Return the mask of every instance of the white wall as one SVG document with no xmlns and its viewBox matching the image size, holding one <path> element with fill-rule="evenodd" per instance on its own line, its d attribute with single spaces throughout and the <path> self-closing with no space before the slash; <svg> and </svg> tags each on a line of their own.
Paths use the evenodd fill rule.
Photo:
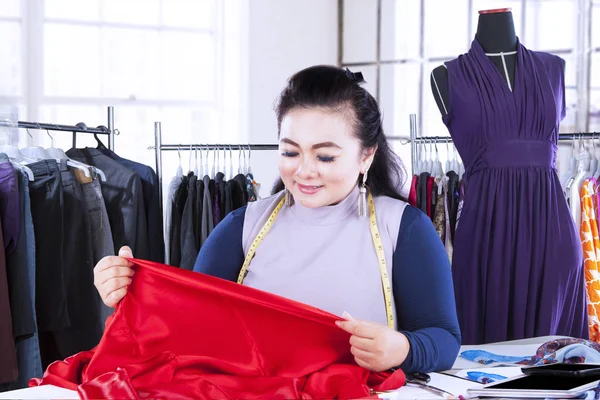
<svg viewBox="0 0 600 400">
<path fill-rule="evenodd" d="M 291 75 L 304 68 L 318 64 L 336 64 L 338 51 L 337 12 L 337 0 L 249 0 L 248 41 L 248 107 L 247 112 L 248 130 L 247 135 L 249 143 L 277 143 L 277 125 L 274 110 L 275 101 Z M 277 151 L 252 152 L 252 168 L 256 178 L 262 184 L 261 196 L 267 196 L 273 183 L 277 177 Z"/>
</svg>

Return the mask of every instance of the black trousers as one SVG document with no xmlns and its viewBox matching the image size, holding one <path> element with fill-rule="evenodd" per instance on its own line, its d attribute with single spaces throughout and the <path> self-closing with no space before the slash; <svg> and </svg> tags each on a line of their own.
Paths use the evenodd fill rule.
<svg viewBox="0 0 600 400">
<path fill-rule="evenodd" d="M 102 333 L 102 329 L 95 289 L 93 285 L 93 254 L 91 240 L 91 232 L 85 199 L 81 186 L 64 162 L 59 167 L 54 160 L 45 160 L 29 165 L 35 176 L 35 181 L 30 182 L 30 195 L 36 245 L 36 307 L 42 365 L 44 369 L 53 361 L 65 358 L 78 352 L 91 349 L 98 344 Z"/>
<path fill-rule="evenodd" d="M 98 344 L 102 335 L 102 327 L 96 290 L 93 283 L 94 257 L 92 243 L 92 235 L 86 200 L 83 190 L 74 173 L 69 169 L 64 161 L 60 164 L 64 206 L 63 210 L 64 232 L 63 237 L 64 277 L 67 296 L 67 307 L 71 322 L 70 326 L 53 333 L 62 359 L 81 351 L 90 350 Z"/>
<path fill-rule="evenodd" d="M 63 251 L 64 233 L 63 222 L 63 198 L 61 174 L 57 165 L 56 161 L 45 160 L 28 165 L 34 175 L 34 180 L 29 183 L 32 216 L 34 228 L 36 268 L 36 306 L 38 332 L 58 331 L 71 325 L 67 309 L 66 286 L 63 278 L 65 262 Z"/>
</svg>

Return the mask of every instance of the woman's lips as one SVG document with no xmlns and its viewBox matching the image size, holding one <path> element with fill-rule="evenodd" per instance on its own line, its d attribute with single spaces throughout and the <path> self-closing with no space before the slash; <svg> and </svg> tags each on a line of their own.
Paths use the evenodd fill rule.
<svg viewBox="0 0 600 400">
<path fill-rule="evenodd" d="M 323 186 L 315 185 L 305 185 L 297 183 L 298 188 L 301 193 L 308 195 L 312 195 L 318 192 L 322 187 Z"/>
</svg>

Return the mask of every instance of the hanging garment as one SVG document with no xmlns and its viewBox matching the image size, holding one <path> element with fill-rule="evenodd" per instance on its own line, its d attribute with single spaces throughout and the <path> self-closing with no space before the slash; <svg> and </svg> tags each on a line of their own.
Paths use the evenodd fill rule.
<svg viewBox="0 0 600 400">
<path fill-rule="evenodd" d="M 220 172 L 216 174 L 214 181 L 215 183 L 215 190 L 213 194 L 213 216 L 214 226 L 217 226 L 220 221 L 224 218 L 225 214 L 224 215 L 225 189 L 225 175 Z"/>
<path fill-rule="evenodd" d="M 450 222 L 450 236 L 453 243 L 454 243 L 455 237 L 456 219 L 457 219 L 459 199 L 459 178 L 458 174 L 454 171 L 450 171 L 446 174 L 448 178 L 448 191 L 447 191 Z"/>
<path fill-rule="evenodd" d="M 194 233 L 196 241 L 196 248 L 199 249 L 201 248 L 202 224 L 203 207 L 204 199 L 204 183 L 203 179 L 197 179 L 196 186 L 196 192 L 195 213 L 196 217 L 194 221 Z"/>
<path fill-rule="evenodd" d="M 241 191 L 242 199 L 241 204 L 238 208 L 237 206 L 236 209 L 247 204 L 248 203 L 249 195 L 246 185 L 246 179 L 245 175 L 241 174 L 237 174 L 233 179 L 238 184 Z"/>
<path fill-rule="evenodd" d="M 183 176 L 181 183 L 175 194 L 175 200 L 172 207 L 172 222 L 170 236 L 170 244 L 171 248 L 170 253 L 170 261 L 172 266 L 180 267 L 182 255 L 181 252 L 181 231 L 183 211 L 188 197 L 188 180 L 193 174 L 188 175 L 190 176 Z"/>
<path fill-rule="evenodd" d="M 409 193 L 408 201 L 410 205 L 417 207 L 417 191 L 418 179 L 418 175 L 414 174 L 412 178 L 412 181 Z"/>
<path fill-rule="evenodd" d="M 233 207 L 232 196 L 233 198 L 232 191 L 232 181 L 229 181 L 225 183 L 225 213 L 226 215 L 233 211 Z"/>
<path fill-rule="evenodd" d="M 102 193 L 101 184 L 98 177 L 94 178 L 81 185 L 88 217 L 91 236 L 91 240 L 93 255 L 92 265 L 95 266 L 103 258 L 111 255 L 115 255 L 115 250 L 108 215 Z M 100 316 L 101 326 L 102 328 L 108 316 L 112 314 L 113 309 L 105 305 L 97 291 L 93 290 L 95 294 L 97 306 Z M 77 178 L 78 182 L 81 182 L 78 170 L 73 170 Z"/>
<path fill-rule="evenodd" d="M 72 170 L 68 168 L 65 160 L 60 160 L 60 166 L 63 201 L 63 237 L 64 281 L 66 292 L 67 308 L 70 320 L 69 326 L 52 332 L 59 354 L 53 359 L 63 359 L 78 352 L 91 349 L 97 345 L 102 335 L 102 323 L 100 315 L 97 291 L 94 286 L 93 268 L 95 264 L 91 240 L 91 229 L 86 200 L 83 191 Z"/>
<path fill-rule="evenodd" d="M 10 295 L 16 292 L 29 295 L 29 300 L 22 300 L 15 306 L 11 299 L 11 310 L 16 310 L 20 318 L 26 317 L 27 323 L 19 327 L 19 323 L 13 325 L 14 340 L 16 344 L 18 371 L 18 378 L 10 383 L 0 385 L 0 392 L 5 391 L 26 388 L 29 380 L 32 378 L 41 376 L 43 372 L 36 324 L 37 320 L 35 310 L 35 242 L 29 194 L 29 181 L 27 175 L 18 171 L 19 187 L 21 226 L 16 248 L 12 255 L 6 258 L 7 272 L 14 271 L 19 274 L 19 286 L 9 283 Z M 12 311 L 13 317 L 16 312 Z"/>
<path fill-rule="evenodd" d="M 137 257 L 144 259 L 149 259 L 151 255 L 148 237 L 148 229 L 142 183 L 138 174 L 102 153 L 98 149 L 90 148 L 70 149 L 66 153 L 70 158 L 98 168 L 103 171 L 108 181 L 102 184 L 102 192 L 109 218 L 116 254 L 122 246 L 128 245 Z"/>
<path fill-rule="evenodd" d="M 20 233 L 21 225 L 20 203 L 18 177 L 17 172 L 14 167 L 10 164 L 8 157 L 4 153 L 0 160 L 0 212 L 2 215 L 2 223 L 5 253 L 7 257 L 15 251 Z"/>
<path fill-rule="evenodd" d="M 212 198 L 213 214 L 213 223 L 216 227 L 220 221 L 222 217 L 221 212 L 221 193 L 220 184 L 223 182 L 224 174 L 220 173 L 217 173 L 216 178 L 211 182 L 211 186 L 214 181 L 214 187 L 211 187 Z"/>
<path fill-rule="evenodd" d="M 34 180 L 29 183 L 32 219 L 35 233 L 36 287 L 35 297 L 38 333 L 60 330 L 71 325 L 67 309 L 66 290 L 63 278 L 65 274 L 65 265 L 63 251 L 64 236 L 63 219 L 64 206 L 62 189 L 61 174 L 55 161 L 45 160 L 28 165 L 34 175 Z"/>
<path fill-rule="evenodd" d="M 451 223 L 449 209 L 450 211 L 450 199 L 448 195 L 448 187 L 449 179 L 445 177 L 444 182 L 444 190 L 443 188 L 444 196 L 444 207 L 445 221 L 446 225 L 445 226 L 445 248 L 448 255 L 450 262 L 453 257 L 453 243 L 451 231 Z"/>
<path fill-rule="evenodd" d="M 144 202 L 148 232 L 149 254 L 149 260 L 163 263 L 165 258 L 162 214 L 160 209 L 159 194 L 159 182 L 156 174 L 152 168 L 146 165 L 122 158 L 112 151 L 108 149 L 99 150 L 105 155 L 116 161 L 123 166 L 133 171 L 140 177 Z"/>
<path fill-rule="evenodd" d="M 349 335 L 334 324 L 339 318 L 318 309 L 242 285 L 205 275 L 140 260 L 132 260 L 136 266 L 136 273 L 125 297 L 119 304 L 98 348 L 51 365 L 41 379 L 32 380 L 31 385 L 51 384 L 74 390 L 83 398 L 239 398 L 353 398 L 369 396 L 371 388 L 386 390 L 400 388 L 406 380 L 401 369 L 391 373 L 372 373 L 356 365 L 350 352 Z"/>
<path fill-rule="evenodd" d="M 459 224 L 460 218 L 464 204 L 464 192 L 465 182 L 463 178 L 460 182 L 459 187 L 459 200 L 457 210 L 456 224 L 456 228 L 457 230 Z"/>
<path fill-rule="evenodd" d="M 426 212 L 427 216 L 431 219 L 433 218 L 433 190 L 435 177 L 429 176 L 427 179 L 427 184 L 426 191 L 427 189 L 426 206 Z"/>
<path fill-rule="evenodd" d="M 5 251 L 4 246 L 0 246 L 0 352 L 3 356 L 2 364 L 0 362 L 0 383 L 5 383 L 13 381 L 17 378 L 18 374 L 17 353 L 13 336 L 12 315 L 10 305 L 8 283 L 6 270 Z M 0 228 L 0 235 L 4 235 L 3 234 Z M 0 219 L 0 226 L 2 222 Z"/>
<path fill-rule="evenodd" d="M 256 201 L 260 198 L 259 196 L 260 184 L 255 181 L 253 174 L 249 173 L 247 174 L 246 175 L 246 190 L 248 194 L 248 202 L 252 202 Z"/>
<path fill-rule="evenodd" d="M 551 54 L 530 51 L 518 42 L 514 89 L 510 90 L 505 79 L 475 38 L 469 52 L 447 63 L 449 86 L 449 112 L 443 119 L 466 166 L 466 191 L 459 229 L 455 233 L 453 261 L 453 274 L 459 320 L 464 344 L 469 345 L 548 335 L 563 335 L 584 338 L 588 337 L 581 242 L 568 209 L 555 168 L 559 124 L 565 114 L 564 93 L 564 60 Z"/>
<path fill-rule="evenodd" d="M 437 196 L 438 190 L 438 184 L 440 183 L 440 179 L 438 178 L 433 178 L 434 180 L 432 186 L 431 207 L 431 218 L 433 222 L 433 218 L 434 219 L 437 206 L 438 194 Z"/>
<path fill-rule="evenodd" d="M 212 193 L 210 189 L 214 188 L 214 180 L 213 182 L 207 174 L 203 179 L 204 185 L 203 210 L 201 221 L 201 246 L 202 246 L 212 231 L 214 227 L 213 215 L 212 206 Z M 211 181 L 212 183 L 212 188 L 211 187 Z"/>
<path fill-rule="evenodd" d="M 5 383 L 14 381 L 18 376 L 17 352 L 13 336 L 12 318 L 10 306 L 8 284 L 7 280 L 5 254 L 4 246 L 0 246 L 0 354 L 2 354 L 2 362 L 0 362 L 0 383 Z M 0 228 L 2 224 L 0 220 Z M 1 228 L 0 235 L 2 235 Z"/>
<path fill-rule="evenodd" d="M 420 174 L 418 181 L 418 202 L 417 207 L 427 215 L 427 185 L 430 175 L 427 171 Z"/>
<path fill-rule="evenodd" d="M 434 192 L 435 197 L 437 195 L 436 206 L 433 220 L 436 231 L 441 239 L 442 243 L 445 243 L 446 233 L 445 201 L 444 201 L 445 193 L 443 189 L 444 181 L 440 179 L 438 185 L 442 185 L 442 190 L 438 192 Z"/>
<path fill-rule="evenodd" d="M 585 180 L 580 193 L 581 203 L 581 226 L 580 235 L 582 243 L 584 262 L 587 300 L 589 335 L 590 340 L 600 343 L 600 242 L 596 214 L 594 207 L 593 197 L 596 196 L 597 186 L 593 178 Z"/>
<path fill-rule="evenodd" d="M 181 219 L 181 260 L 180 267 L 184 269 L 191 270 L 193 269 L 199 249 L 196 245 L 196 240 L 194 228 L 194 221 L 196 221 L 198 217 L 196 214 L 196 201 L 197 195 L 196 190 L 197 176 L 189 174 L 188 181 L 187 197 Z"/>
<path fill-rule="evenodd" d="M 177 169 L 176 176 L 172 178 L 171 182 L 170 182 L 168 187 L 165 216 L 164 234 L 165 240 L 165 263 L 170 265 L 170 255 L 171 249 L 170 245 L 171 237 L 172 213 L 173 208 L 173 204 L 175 200 L 175 194 L 182 181 L 183 177 L 183 171 L 180 165 Z"/>
<path fill-rule="evenodd" d="M 13 332 L 15 337 L 31 334 L 36 331 L 36 323 L 32 312 L 31 295 L 29 288 L 27 265 L 11 262 L 12 257 L 18 248 L 22 248 L 19 242 L 24 235 L 23 228 L 22 197 L 20 193 L 20 178 L 18 173 L 9 162 L 6 155 L 0 153 L 0 217 L 2 224 L 6 264 L 6 277 L 8 281 Z"/>
</svg>

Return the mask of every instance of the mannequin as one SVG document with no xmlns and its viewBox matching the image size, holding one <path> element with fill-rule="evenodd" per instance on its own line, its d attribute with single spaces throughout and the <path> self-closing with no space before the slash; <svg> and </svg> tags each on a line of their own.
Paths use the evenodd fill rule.
<svg viewBox="0 0 600 400">
<path fill-rule="evenodd" d="M 517 40 L 512 13 L 509 8 L 503 9 L 479 11 L 479 17 L 476 38 L 490 59 L 504 77 L 505 73 L 502 57 L 499 53 L 510 53 L 504 56 L 510 82 L 510 88 L 514 87 L 514 75 L 516 60 L 516 56 Z M 439 109 L 444 117 L 447 113 L 449 101 L 448 90 L 448 72 L 444 65 L 434 68 L 431 77 L 431 85 L 434 97 Z"/>
<path fill-rule="evenodd" d="M 564 60 L 553 54 L 527 49 L 517 38 L 510 9 L 480 11 L 476 36 L 467 52 L 437 68 L 431 74 L 432 91 L 443 120 L 466 167 L 464 199 L 459 228 L 454 231 L 452 270 L 457 311 L 463 344 L 467 345 L 505 341 L 538 336 L 559 335 L 587 338 L 590 334 L 587 318 L 586 290 L 580 234 L 570 212 L 556 172 L 557 134 L 566 112 L 564 96 Z M 586 170 L 590 168 L 588 155 Z"/>
</svg>

